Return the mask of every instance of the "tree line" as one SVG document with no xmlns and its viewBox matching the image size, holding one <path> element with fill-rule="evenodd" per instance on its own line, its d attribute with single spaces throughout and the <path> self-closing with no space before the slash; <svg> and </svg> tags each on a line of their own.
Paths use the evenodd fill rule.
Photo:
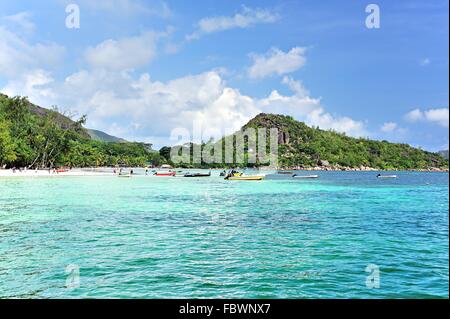
<svg viewBox="0 0 450 319">
<path fill-rule="evenodd" d="M 30 168 L 71 167 L 113 166 L 120 165 L 136 167 L 150 165 L 159 165 L 161 161 L 160 153 L 151 149 L 148 144 L 131 142 L 105 142 L 91 140 L 82 125 L 87 121 L 85 115 L 76 120 L 72 120 L 60 114 L 56 108 L 42 113 L 32 111 L 32 105 L 25 97 L 18 97 L 10 98 L 0 94 L 0 167 L 26 167 Z"/>
</svg>

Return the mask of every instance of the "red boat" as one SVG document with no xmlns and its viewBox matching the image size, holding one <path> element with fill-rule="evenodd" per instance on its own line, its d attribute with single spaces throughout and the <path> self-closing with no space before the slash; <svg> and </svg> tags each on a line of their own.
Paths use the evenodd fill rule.
<svg viewBox="0 0 450 319">
<path fill-rule="evenodd" d="M 176 173 L 174 170 L 173 172 L 171 171 L 167 172 L 157 172 L 153 175 L 163 177 L 168 177 L 175 176 L 176 174 Z"/>
</svg>

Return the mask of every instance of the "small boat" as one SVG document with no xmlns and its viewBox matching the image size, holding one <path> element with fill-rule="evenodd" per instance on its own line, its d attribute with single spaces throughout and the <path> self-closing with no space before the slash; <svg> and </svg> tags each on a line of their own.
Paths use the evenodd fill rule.
<svg viewBox="0 0 450 319">
<path fill-rule="evenodd" d="M 165 177 L 172 177 L 176 175 L 176 172 L 168 171 L 169 172 L 165 171 L 163 172 L 159 171 L 154 174 L 154 176 Z"/>
<path fill-rule="evenodd" d="M 209 174 L 201 173 L 188 173 L 183 176 L 185 177 L 209 177 L 211 176 L 211 172 L 207 173 Z"/>
<path fill-rule="evenodd" d="M 118 174 L 118 177 L 123 178 L 129 178 L 133 176 L 130 174 Z"/>
<path fill-rule="evenodd" d="M 299 175 L 295 174 L 291 177 L 301 179 L 315 179 L 319 178 L 319 175 Z"/>
<path fill-rule="evenodd" d="M 263 180 L 265 176 L 228 176 L 230 177 L 226 177 L 225 180 L 238 181 L 258 181 Z"/>
<path fill-rule="evenodd" d="M 394 179 L 399 177 L 396 175 L 383 175 L 379 174 L 378 173 L 377 178 L 383 178 L 387 179 L 385 178 Z"/>
</svg>

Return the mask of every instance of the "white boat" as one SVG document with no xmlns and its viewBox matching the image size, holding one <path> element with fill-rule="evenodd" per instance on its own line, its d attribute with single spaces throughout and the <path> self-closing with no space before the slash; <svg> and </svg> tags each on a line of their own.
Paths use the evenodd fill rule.
<svg viewBox="0 0 450 319">
<path fill-rule="evenodd" d="M 319 178 L 319 175 L 297 175 L 295 174 L 291 177 L 301 179 L 315 179 Z"/>
<path fill-rule="evenodd" d="M 379 174 L 378 176 L 377 174 L 377 178 L 388 178 L 392 179 L 394 178 L 398 178 L 398 176 L 396 175 L 383 175 Z"/>
</svg>

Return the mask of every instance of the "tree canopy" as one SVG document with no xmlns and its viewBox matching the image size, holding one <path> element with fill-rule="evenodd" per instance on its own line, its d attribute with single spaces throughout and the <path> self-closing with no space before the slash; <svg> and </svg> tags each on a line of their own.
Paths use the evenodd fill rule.
<svg viewBox="0 0 450 319">
<path fill-rule="evenodd" d="M 0 165 L 10 167 L 36 167 L 43 168 L 59 166 L 80 167 L 125 165 L 130 166 L 144 166 L 153 162 L 160 162 L 160 154 L 150 149 L 148 144 L 142 143 L 120 142 L 104 142 L 91 140 L 83 127 L 87 117 L 83 116 L 75 121 L 59 113 L 57 109 L 45 110 L 32 105 L 26 98 L 20 97 L 9 98 L 0 94 Z"/>
</svg>

